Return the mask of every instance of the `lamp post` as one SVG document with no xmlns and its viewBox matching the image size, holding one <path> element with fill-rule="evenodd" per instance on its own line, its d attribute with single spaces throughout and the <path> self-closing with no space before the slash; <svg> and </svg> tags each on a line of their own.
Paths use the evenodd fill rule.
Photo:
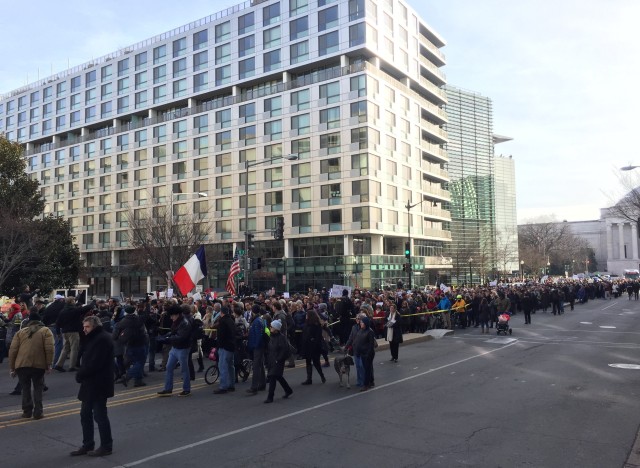
<svg viewBox="0 0 640 468">
<path fill-rule="evenodd" d="M 251 284 L 249 280 L 249 239 L 250 233 L 248 225 L 248 221 L 249 207 L 248 203 L 249 187 L 249 169 L 258 165 L 270 163 L 277 160 L 282 159 L 290 161 L 297 160 L 299 156 L 296 154 L 291 154 L 287 155 L 280 155 L 258 161 L 248 162 L 250 161 L 245 161 L 245 214 L 244 218 L 245 228 L 244 232 L 245 240 L 244 244 L 245 248 L 245 258 L 243 264 L 244 281 L 251 291 Z"/>
<path fill-rule="evenodd" d="M 473 259 L 470 257 L 468 261 L 469 269 L 469 282 L 471 287 L 473 287 L 472 272 L 472 266 L 471 266 Z"/>
<path fill-rule="evenodd" d="M 619 168 L 622 171 L 629 171 L 640 167 L 640 166 L 634 165 L 630 165 Z"/>
<path fill-rule="evenodd" d="M 426 200 L 423 198 L 422 200 L 412 205 L 409 199 L 404 207 L 407 209 L 408 231 L 408 240 L 409 254 L 407 258 L 408 262 L 408 290 L 412 290 L 412 271 L 411 248 L 412 248 L 411 243 L 411 223 L 410 210 L 415 207 L 422 204 Z"/>
<path fill-rule="evenodd" d="M 589 271 L 589 266 L 588 268 L 589 263 L 590 263 L 588 259 L 585 259 L 585 274 L 588 275 Z"/>
<path fill-rule="evenodd" d="M 550 267 L 550 262 L 548 261 L 546 265 L 546 274 L 548 277 L 549 273 Z"/>
<path fill-rule="evenodd" d="M 524 260 L 522 260 L 520 261 L 521 271 L 521 276 L 523 283 L 524 281 Z"/>
</svg>

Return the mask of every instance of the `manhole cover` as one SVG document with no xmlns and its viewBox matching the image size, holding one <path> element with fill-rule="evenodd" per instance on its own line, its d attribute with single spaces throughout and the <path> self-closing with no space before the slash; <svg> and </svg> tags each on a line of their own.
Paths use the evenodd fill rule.
<svg viewBox="0 0 640 468">
<path fill-rule="evenodd" d="M 638 370 L 640 370 L 640 364 L 633 364 L 619 363 L 615 363 L 613 364 L 609 364 L 610 367 L 625 369 Z"/>
</svg>

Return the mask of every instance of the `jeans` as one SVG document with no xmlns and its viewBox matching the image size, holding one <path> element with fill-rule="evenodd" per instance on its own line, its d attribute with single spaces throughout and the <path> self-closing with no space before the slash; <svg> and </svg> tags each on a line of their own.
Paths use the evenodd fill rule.
<svg viewBox="0 0 640 468">
<path fill-rule="evenodd" d="M 234 352 L 225 350 L 221 348 L 218 348 L 218 364 L 220 376 L 220 380 L 219 389 L 225 390 L 234 387 L 235 377 L 234 356 Z"/>
<path fill-rule="evenodd" d="M 173 376 L 175 367 L 177 362 L 180 362 L 180 366 L 183 382 L 183 391 L 190 391 L 190 378 L 188 364 L 188 358 L 190 354 L 190 348 L 178 349 L 172 347 L 169 353 L 165 377 L 164 390 L 173 391 Z"/>
<path fill-rule="evenodd" d="M 365 377 L 365 373 L 363 361 L 361 356 L 354 356 L 354 360 L 356 369 L 357 380 L 356 384 L 359 388 L 360 387 L 364 386 Z"/>
<path fill-rule="evenodd" d="M 38 416 L 43 414 L 43 407 L 42 398 L 44 386 L 44 376 L 45 370 L 31 367 L 17 368 L 16 371 L 22 390 L 22 408 L 23 412 L 29 415 L 34 415 Z M 33 382 L 33 396 L 31 391 Z"/>
<path fill-rule="evenodd" d="M 48 326 L 53 335 L 54 339 L 54 357 L 52 365 L 56 364 L 59 358 L 62 351 L 63 345 L 63 340 L 61 335 L 58 331 L 56 326 Z"/>
<path fill-rule="evenodd" d="M 107 402 L 106 398 L 98 398 L 100 399 L 83 400 L 81 406 L 80 415 L 83 434 L 83 441 L 82 446 L 87 449 L 93 450 L 95 448 L 94 433 L 94 420 L 97 423 L 100 437 L 101 447 L 108 450 L 112 450 L 113 443 L 110 424 L 107 411 Z"/>
<path fill-rule="evenodd" d="M 143 372 L 146 355 L 146 348 L 143 344 L 143 346 L 127 346 L 126 353 L 126 359 L 130 365 L 126 372 L 127 378 L 133 378 L 136 380 L 143 380 Z"/>
</svg>

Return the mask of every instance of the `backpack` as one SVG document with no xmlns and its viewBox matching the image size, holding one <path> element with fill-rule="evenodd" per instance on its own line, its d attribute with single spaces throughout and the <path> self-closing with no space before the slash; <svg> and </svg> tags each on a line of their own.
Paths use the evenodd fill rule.
<svg viewBox="0 0 640 468">
<path fill-rule="evenodd" d="M 125 345 L 129 345 L 132 343 L 144 343 L 145 336 L 147 335 L 146 328 L 142 320 L 138 319 L 138 327 L 127 327 L 123 329 L 120 335 L 119 340 Z"/>
</svg>

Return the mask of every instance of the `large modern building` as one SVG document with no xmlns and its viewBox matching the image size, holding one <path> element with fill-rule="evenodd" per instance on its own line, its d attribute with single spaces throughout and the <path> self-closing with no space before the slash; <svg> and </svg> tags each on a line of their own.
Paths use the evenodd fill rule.
<svg viewBox="0 0 640 468">
<path fill-rule="evenodd" d="M 0 98 L 0 132 L 24 144 L 30 176 L 40 181 L 48 212 L 69 219 L 87 266 L 86 279 L 93 295 L 136 294 L 159 288 L 167 282 L 135 259 L 130 221 L 156 215 L 167 205 L 176 220 L 193 213 L 202 222 L 209 266 L 208 286 L 223 287 L 236 247 L 244 251 L 245 231 L 256 235 L 248 256 L 254 259 L 250 281 L 256 289 L 274 288 L 294 291 L 338 284 L 377 287 L 406 279 L 405 242 L 411 242 L 413 285 L 431 283 L 452 269 L 446 246 L 451 242 L 449 203 L 447 163 L 446 102 L 443 39 L 402 0 L 256 0 L 244 3 L 8 93 Z M 284 217 L 284 241 L 271 238 L 279 217 Z M 484 173 L 468 175 L 478 188 Z M 485 213 L 478 213 L 478 228 L 484 228 Z M 170 261 L 167 270 L 179 267 Z"/>
</svg>

